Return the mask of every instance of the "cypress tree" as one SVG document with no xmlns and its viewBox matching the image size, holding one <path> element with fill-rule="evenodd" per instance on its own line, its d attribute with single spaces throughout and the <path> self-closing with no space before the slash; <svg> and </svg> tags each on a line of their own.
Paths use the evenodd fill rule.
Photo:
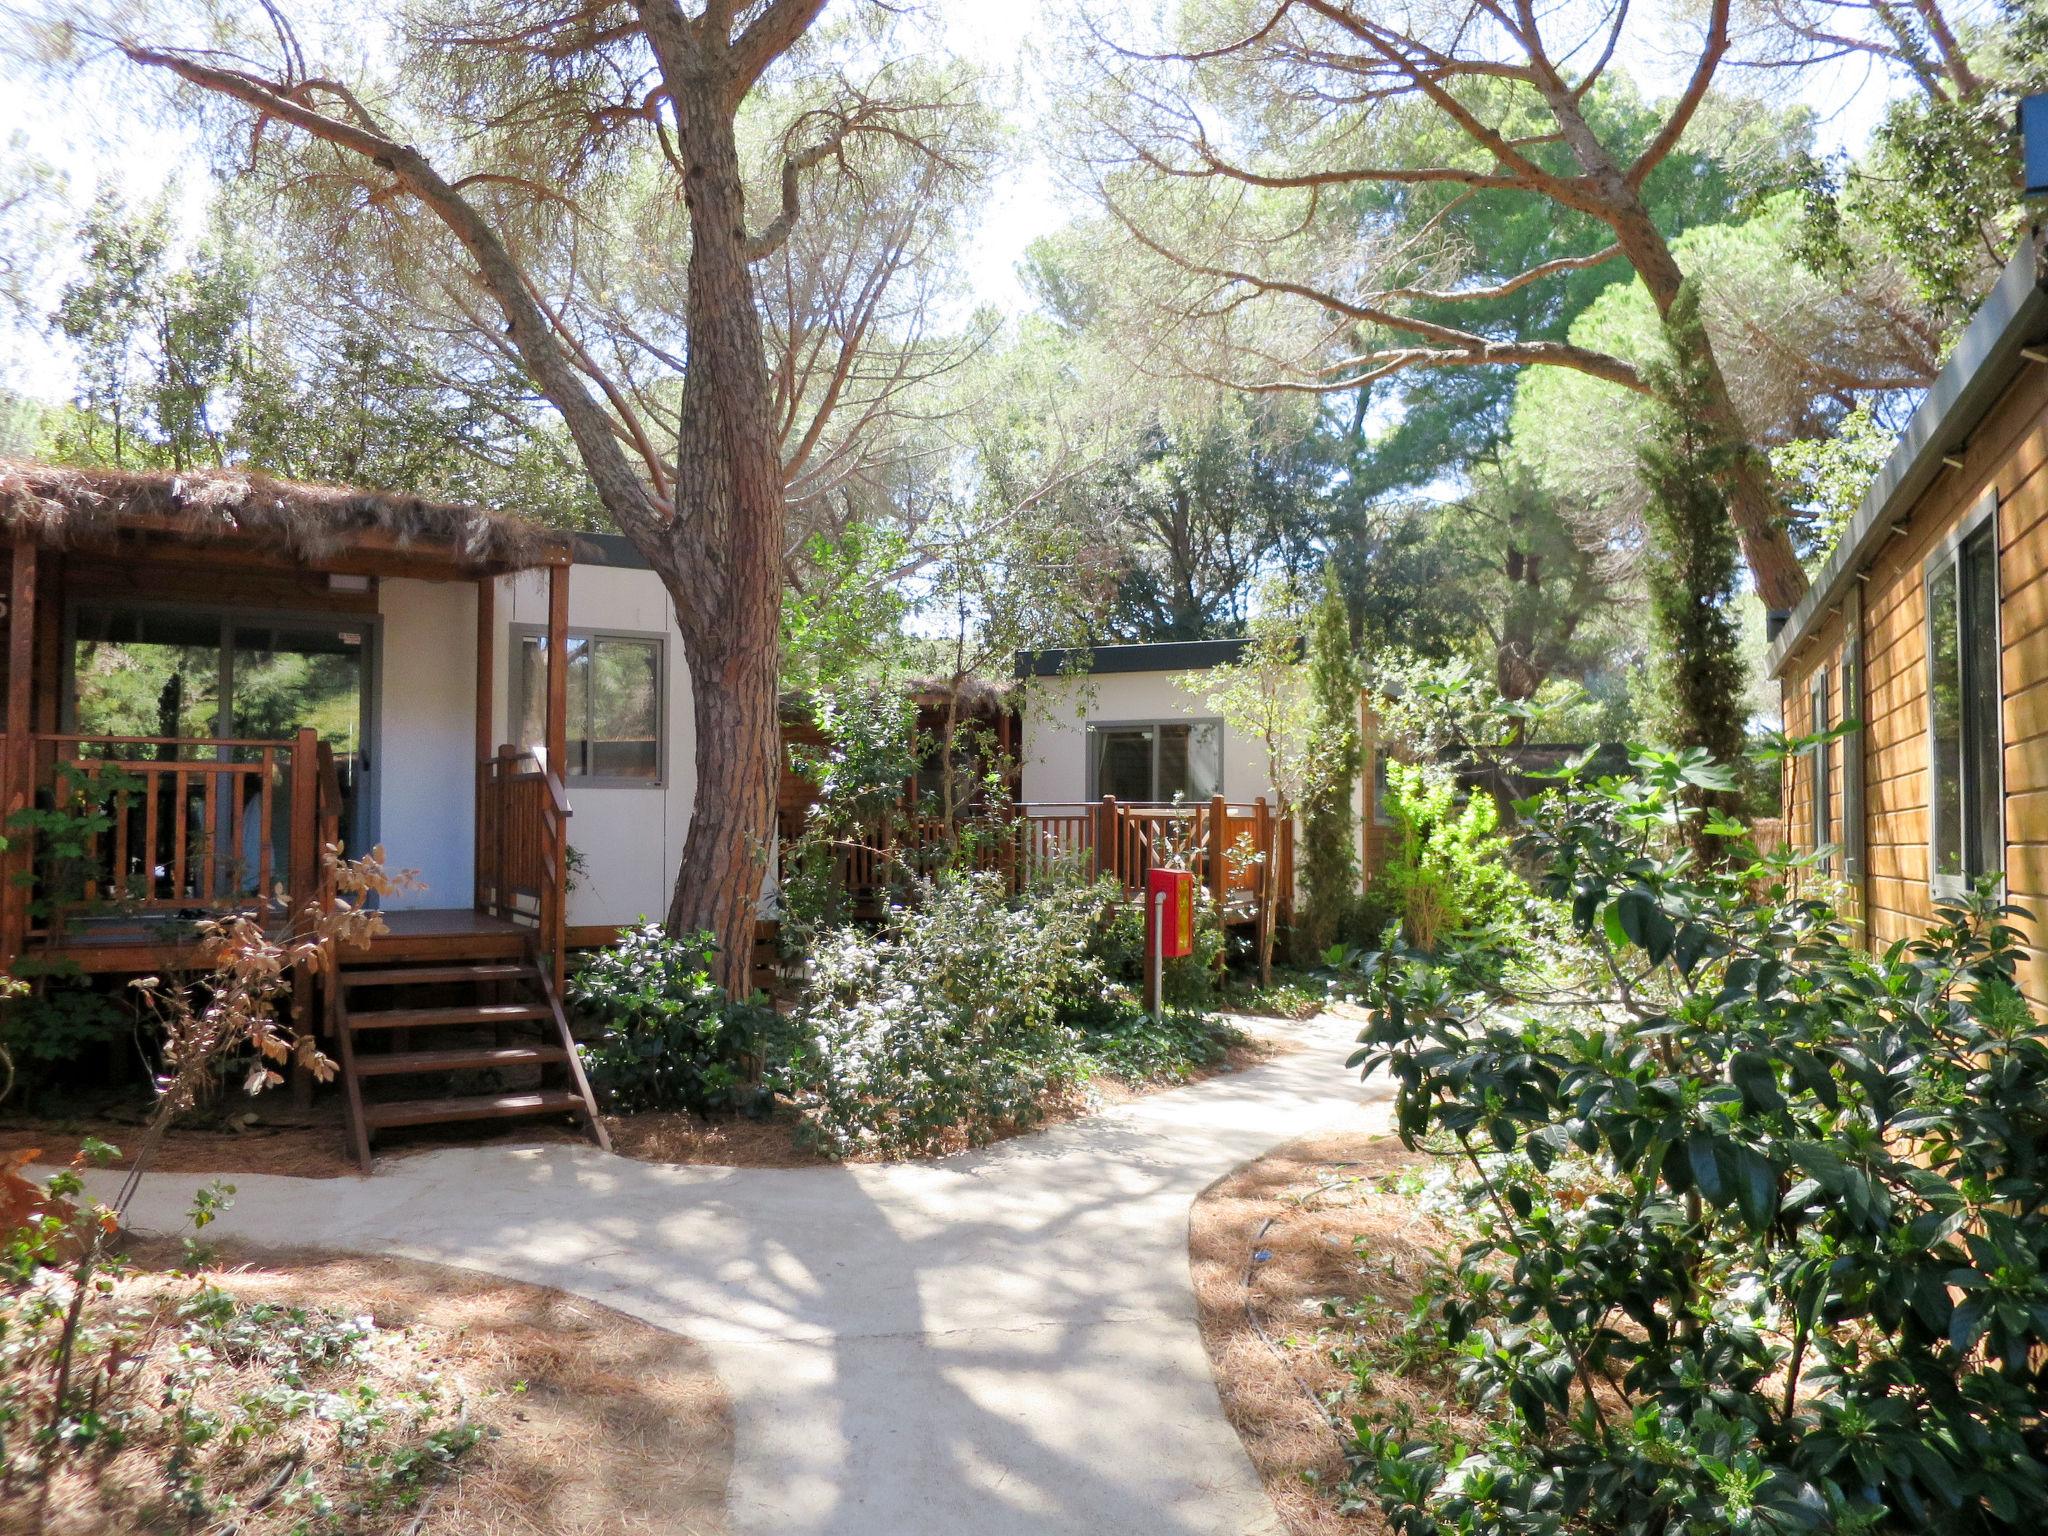
<svg viewBox="0 0 2048 1536">
<path fill-rule="evenodd" d="M 1739 551 L 1729 509 L 1729 490 L 1745 449 L 1715 429 L 1709 404 L 1710 376 L 1698 287 L 1689 279 L 1680 289 L 1663 324 L 1670 357 L 1645 371 L 1656 402 L 1652 433 L 1639 455 L 1648 497 L 1645 514 L 1651 549 L 1646 571 L 1653 659 L 1653 721 L 1664 743 L 1673 748 L 1703 748 L 1720 763 L 1737 766 L 1745 744 L 1746 673 L 1732 603 L 1737 591 Z"/>
<path fill-rule="evenodd" d="M 1306 642 L 1310 708 L 1311 751 L 1301 804 L 1303 913 L 1297 926 L 1296 943 L 1303 960 L 1318 960 L 1341 933 L 1357 899 L 1360 870 L 1354 795 L 1361 778 L 1363 748 L 1359 715 L 1361 676 L 1351 643 L 1347 605 L 1334 566 L 1324 565 L 1320 596 L 1310 612 Z"/>
</svg>

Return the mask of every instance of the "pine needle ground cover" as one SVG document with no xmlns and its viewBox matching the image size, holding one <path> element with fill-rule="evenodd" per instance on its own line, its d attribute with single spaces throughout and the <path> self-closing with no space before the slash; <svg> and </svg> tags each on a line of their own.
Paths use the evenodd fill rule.
<svg viewBox="0 0 2048 1536">
<path fill-rule="evenodd" d="M 32 1479 L 15 1478 L 0 1499 L 0 1532 L 70 1536 L 117 1531 L 228 1531 L 241 1535 L 466 1536 L 509 1531 L 565 1536 L 591 1532 L 720 1531 L 731 1450 L 730 1407 L 694 1343 L 561 1293 L 434 1266 L 391 1260 L 252 1253 L 224 1260 L 203 1274 L 177 1273 L 169 1248 L 147 1252 L 94 1306 L 101 1326 L 123 1330 L 125 1383 L 106 1396 L 40 1497 Z M 35 1455 L 23 1435 L 7 1448 L 15 1463 Z"/>
</svg>

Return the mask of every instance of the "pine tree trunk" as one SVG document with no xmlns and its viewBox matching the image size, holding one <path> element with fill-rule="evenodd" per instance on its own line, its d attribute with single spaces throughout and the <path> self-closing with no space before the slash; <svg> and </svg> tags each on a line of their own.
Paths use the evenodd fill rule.
<svg viewBox="0 0 2048 1536">
<path fill-rule="evenodd" d="M 1540 87 L 1564 140 L 1584 174 L 1584 201 L 1573 205 L 1608 224 L 1623 254 L 1651 296 L 1661 319 L 1667 319 L 1685 276 L 1635 186 L 1584 117 L 1580 96 L 1562 75 L 1552 70 Z M 1784 509 L 1753 453 L 1743 452 L 1728 473 L 1730 516 L 1757 590 L 1767 609 L 1789 611 L 1805 593 L 1809 584 L 1785 525 Z M 1748 446 L 1752 441 L 1737 412 L 1711 341 L 1703 335 L 1700 339 L 1708 376 L 1706 404 L 1712 424 L 1723 441 Z"/>
<path fill-rule="evenodd" d="M 672 934 L 713 933 L 719 942 L 719 980 L 736 996 L 748 991 L 754 927 L 767 866 L 779 767 L 778 675 L 784 505 L 760 323 L 747 253 L 746 213 L 735 134 L 719 57 L 667 56 L 662 63 L 677 115 L 691 237 L 688 309 L 690 354 L 679 419 L 672 531 L 662 575 L 676 606 L 694 695 L 696 779 L 691 827 L 667 920 Z"/>
<path fill-rule="evenodd" d="M 1769 611 L 1790 611 L 1804 595 L 1809 583 L 1785 524 L 1782 506 L 1754 453 L 1743 452 L 1729 471 L 1730 511 L 1744 558 L 1762 602 Z M 1661 319 L 1667 319 L 1685 277 L 1663 236 L 1632 192 L 1632 207 L 1612 222 L 1618 241 L 1652 298 Z M 1752 439 L 1738 413 L 1711 342 L 1703 338 L 1709 420 L 1726 442 L 1748 445 Z"/>
<path fill-rule="evenodd" d="M 772 827 L 779 774 L 780 731 L 777 710 L 775 631 L 764 639 L 755 632 L 717 656 L 685 641 L 693 685 L 696 779 L 689 832 L 667 918 L 669 933 L 681 937 L 709 931 L 718 942 L 718 980 L 735 997 L 751 991 L 751 957 L 759 903 L 771 852 L 757 829 Z M 678 603 L 699 601 L 687 590 L 677 595 Z"/>
</svg>

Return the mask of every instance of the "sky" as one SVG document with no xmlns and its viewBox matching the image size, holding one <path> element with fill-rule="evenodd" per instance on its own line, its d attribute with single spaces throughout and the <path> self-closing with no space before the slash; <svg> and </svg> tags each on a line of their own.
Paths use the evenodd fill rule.
<svg viewBox="0 0 2048 1536">
<path fill-rule="evenodd" d="M 1058 49 L 1065 0 L 925 0 L 944 47 L 996 73 L 1017 128 L 1018 159 L 1002 168 L 963 244 L 970 304 L 1018 314 L 1031 305 L 1017 268 L 1032 240 L 1063 223 L 1071 206 L 1036 139 L 1035 54 Z M 145 122 L 120 100 L 19 88 L 0 76 L 0 145 L 19 138 L 29 153 L 63 172 L 72 214 L 89 203 L 100 180 L 111 177 L 131 204 L 145 202 L 168 188 L 196 213 L 206 194 L 207 172 L 193 134 L 158 122 Z M 1809 75 L 1799 96 L 1819 114 L 1820 149 L 1860 150 L 1885 99 L 1885 83 L 1857 64 Z M 16 328 L 11 335 L 0 329 L 0 383 L 51 399 L 65 394 L 71 366 L 60 343 Z M 1095 0 L 1090 10 L 1111 36 L 1141 36 L 1156 14 L 1158 0 Z M 1619 61 L 1653 94 L 1671 90 L 1680 78 L 1671 62 L 1640 46 Z M 50 295 L 65 276 L 61 261 L 48 267 Z"/>
</svg>

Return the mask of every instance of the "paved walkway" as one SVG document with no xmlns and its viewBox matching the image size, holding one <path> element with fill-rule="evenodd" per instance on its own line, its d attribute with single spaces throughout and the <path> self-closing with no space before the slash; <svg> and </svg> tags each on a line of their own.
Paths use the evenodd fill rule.
<svg viewBox="0 0 2048 1536">
<path fill-rule="evenodd" d="M 1301 1028 L 1307 1048 L 1251 1070 L 1166 1093 L 943 1163 L 793 1171 L 646 1166 L 575 1146 L 452 1150 L 388 1161 L 372 1179 L 316 1181 L 244 1175 L 221 1235 L 418 1257 L 559 1287 L 696 1338 L 708 1348 L 738 1416 L 729 1508 L 735 1532 L 780 1536 L 1020 1536 L 1024 1533 L 1243 1536 L 1280 1529 L 1218 1400 L 1195 1324 L 1185 1239 L 1190 1202 L 1214 1179 L 1280 1141 L 1361 1119 L 1368 1094 L 1342 1065 L 1352 1026 L 1331 1018 Z M 175 1230 L 195 1178 L 151 1175 L 133 1217 L 139 1227 Z"/>
</svg>

